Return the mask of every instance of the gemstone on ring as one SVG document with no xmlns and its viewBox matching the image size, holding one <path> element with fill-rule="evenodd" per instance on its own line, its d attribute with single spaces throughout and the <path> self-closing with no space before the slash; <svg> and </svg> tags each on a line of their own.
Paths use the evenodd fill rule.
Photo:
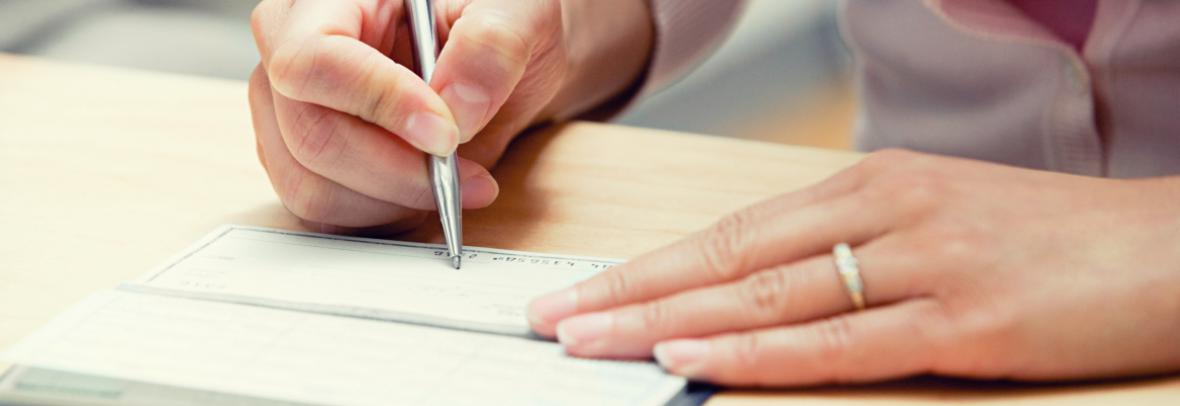
<svg viewBox="0 0 1180 406">
<path fill-rule="evenodd" d="M 863 310 L 867 306 L 864 297 L 864 285 L 860 273 L 859 266 L 859 262 L 853 254 L 851 247 L 846 243 L 840 242 L 833 247 L 833 257 L 836 268 L 841 278 L 845 288 L 856 310 Z"/>
</svg>

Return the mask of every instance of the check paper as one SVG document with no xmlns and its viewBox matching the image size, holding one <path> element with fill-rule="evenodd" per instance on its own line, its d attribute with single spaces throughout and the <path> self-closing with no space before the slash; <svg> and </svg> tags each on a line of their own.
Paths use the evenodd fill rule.
<svg viewBox="0 0 1180 406">
<path fill-rule="evenodd" d="M 611 266 L 613 261 L 569 256 L 556 256 L 467 247 L 462 270 L 452 269 L 444 248 L 439 246 L 244 227 L 226 227 L 196 245 L 192 250 L 126 287 L 135 290 L 171 293 L 184 296 L 359 317 L 416 323 L 515 335 L 528 335 L 530 330 L 524 312 L 528 301 L 542 294 L 571 285 Z"/>
<path fill-rule="evenodd" d="M 610 261 L 471 248 L 460 271 L 452 269 L 439 247 L 244 227 L 227 227 L 218 231 L 166 265 L 118 289 L 92 295 L 13 348 L 5 357 L 27 369 L 65 372 L 64 376 L 93 376 L 260 399 L 315 405 L 460 404 L 612 404 L 661 405 L 684 401 L 685 380 L 667 375 L 652 363 L 587 360 L 567 357 L 558 344 L 529 337 L 522 308 L 535 295 L 578 281 L 612 265 Z"/>
</svg>

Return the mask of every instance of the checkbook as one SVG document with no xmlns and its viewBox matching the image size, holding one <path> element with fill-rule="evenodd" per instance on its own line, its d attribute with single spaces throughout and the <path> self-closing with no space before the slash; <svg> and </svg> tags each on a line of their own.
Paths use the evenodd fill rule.
<svg viewBox="0 0 1180 406">
<path fill-rule="evenodd" d="M 563 288 L 611 267 L 617 261 L 467 247 L 462 270 L 452 269 L 441 246 L 227 225 L 142 277 L 87 297 L 3 354 L 13 365 L 0 381 L 0 404 L 60 405 L 451 405 L 458 404 L 663 405 L 700 404 L 704 393 L 689 389 L 686 379 L 668 375 L 652 362 L 588 360 L 566 356 L 560 345 L 531 334 L 524 312 L 527 302 L 540 294 Z"/>
</svg>

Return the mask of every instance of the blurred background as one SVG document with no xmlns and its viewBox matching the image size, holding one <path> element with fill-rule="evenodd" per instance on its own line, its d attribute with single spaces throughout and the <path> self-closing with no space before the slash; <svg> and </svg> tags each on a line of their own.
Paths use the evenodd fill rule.
<svg viewBox="0 0 1180 406">
<path fill-rule="evenodd" d="M 630 125 L 832 148 L 848 148 L 855 102 L 849 75 L 849 57 L 839 36 L 835 7 L 839 3 L 825 0 L 750 0 L 743 16 L 726 42 L 690 76 L 632 109 L 617 121 Z M 256 1 L 248 0 L 0 0 L 0 52 L 28 54 L 61 60 L 244 80 L 258 60 L 251 36 L 248 17 Z"/>
</svg>

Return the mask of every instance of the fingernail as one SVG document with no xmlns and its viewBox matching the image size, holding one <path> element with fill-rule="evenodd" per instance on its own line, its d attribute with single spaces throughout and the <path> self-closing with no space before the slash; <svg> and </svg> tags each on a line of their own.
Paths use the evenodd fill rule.
<svg viewBox="0 0 1180 406">
<path fill-rule="evenodd" d="M 546 326 L 551 325 L 575 313 L 577 308 L 577 296 L 576 289 L 570 288 L 542 296 L 534 300 L 528 307 L 528 317 L 533 326 Z"/>
<path fill-rule="evenodd" d="M 459 142 L 464 143 L 470 140 L 479 131 L 484 119 L 488 112 L 491 102 L 490 96 L 482 88 L 460 82 L 456 82 L 447 86 L 440 94 L 442 98 L 451 110 L 454 115 L 460 129 Z"/>
<path fill-rule="evenodd" d="M 654 348 L 653 353 L 658 363 L 668 371 L 674 374 L 690 377 L 697 377 L 710 350 L 709 344 L 706 340 L 692 339 L 680 339 L 658 343 Z"/>
<path fill-rule="evenodd" d="M 465 208 L 481 208 L 491 204 L 497 198 L 499 191 L 498 183 L 489 175 L 484 173 L 460 180 L 461 190 L 461 199 Z"/>
<path fill-rule="evenodd" d="M 585 346 L 599 340 L 607 335 L 612 327 L 614 322 L 613 317 L 610 313 L 592 313 L 584 315 L 578 316 L 560 322 L 557 327 L 557 333 L 558 341 L 568 347 Z"/>
<path fill-rule="evenodd" d="M 407 141 L 422 151 L 435 155 L 442 156 L 449 155 L 457 148 L 458 130 L 454 124 L 440 116 L 431 112 L 419 111 L 411 114 L 407 120 L 405 131 L 403 135 Z"/>
</svg>

